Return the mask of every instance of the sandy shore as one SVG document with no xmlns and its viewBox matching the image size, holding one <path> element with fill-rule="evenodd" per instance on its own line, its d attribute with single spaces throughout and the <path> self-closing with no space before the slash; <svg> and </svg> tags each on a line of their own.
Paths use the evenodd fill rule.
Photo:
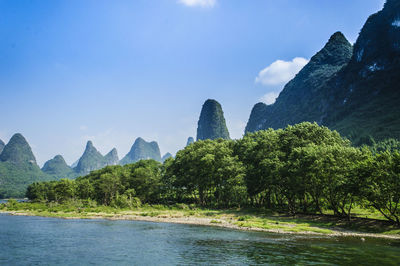
<svg viewBox="0 0 400 266">
<path fill-rule="evenodd" d="M 362 241 L 366 238 L 400 239 L 400 235 L 390 235 L 374 233 L 366 233 L 349 231 L 338 228 L 329 228 L 333 233 L 326 234 L 309 231 L 293 232 L 277 229 L 268 229 L 252 227 L 245 227 L 236 225 L 232 221 L 225 219 L 212 218 L 188 216 L 184 217 L 174 217 L 159 215 L 154 217 L 128 214 L 118 214 L 96 213 L 88 213 L 85 217 L 72 215 L 70 216 L 56 216 L 58 215 L 51 216 L 39 215 L 24 211 L 4 211 L 0 210 L 0 213 L 4 213 L 17 216 L 39 216 L 66 219 L 96 219 L 119 220 L 145 221 L 152 222 L 183 224 L 194 225 L 219 227 L 238 230 L 253 231 L 282 234 L 311 235 L 315 236 L 336 237 L 360 237 Z"/>
</svg>

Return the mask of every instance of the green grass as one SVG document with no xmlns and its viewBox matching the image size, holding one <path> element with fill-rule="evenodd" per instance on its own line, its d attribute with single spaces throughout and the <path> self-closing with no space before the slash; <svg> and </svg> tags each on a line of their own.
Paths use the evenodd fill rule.
<svg viewBox="0 0 400 266">
<path fill-rule="evenodd" d="M 141 216 L 144 216 L 155 217 L 159 216 L 161 212 L 154 211 L 152 212 L 147 212 L 141 213 Z"/>
<path fill-rule="evenodd" d="M 277 213 L 269 210 L 249 208 L 243 209 L 231 209 L 219 210 L 204 208 L 192 205 L 178 204 L 168 206 L 162 205 L 144 205 L 140 207 L 130 209 L 126 208 L 123 209 L 100 205 L 98 206 L 92 202 L 72 201 L 64 204 L 50 203 L 20 203 L 13 201 L 6 204 L 0 204 L 0 210 L 7 211 L 15 211 L 34 215 L 50 217 L 71 218 L 117 218 L 124 215 L 148 217 L 171 218 L 179 218 L 188 217 L 208 219 L 210 224 L 229 224 L 252 229 L 260 229 L 296 233 L 305 233 L 309 232 L 323 234 L 329 234 L 333 233 L 338 229 L 344 229 L 362 233 L 377 233 L 400 236 L 400 228 L 387 222 L 379 213 L 358 207 L 354 209 L 353 217 L 363 217 L 352 219 L 350 223 L 346 218 L 338 218 L 331 215 L 299 215 L 295 217 Z"/>
</svg>

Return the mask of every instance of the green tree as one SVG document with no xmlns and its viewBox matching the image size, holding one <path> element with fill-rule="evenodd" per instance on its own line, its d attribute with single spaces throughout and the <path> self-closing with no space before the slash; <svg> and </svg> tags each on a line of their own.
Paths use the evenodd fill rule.
<svg viewBox="0 0 400 266">
<path fill-rule="evenodd" d="M 364 191 L 367 199 L 368 199 L 370 204 L 386 217 L 388 220 L 393 221 L 400 225 L 400 155 L 398 152 L 390 153 L 388 150 L 382 153 L 377 155 L 374 159 L 369 161 L 369 165 L 366 166 L 365 172 L 368 172 L 367 186 Z"/>
<path fill-rule="evenodd" d="M 160 199 L 161 175 L 161 163 L 154 160 L 142 160 L 134 164 L 128 165 L 129 177 L 127 181 L 130 185 L 128 187 L 135 190 L 135 196 L 139 198 L 142 202 L 153 203 L 157 203 Z"/>
<path fill-rule="evenodd" d="M 94 199 L 94 187 L 92 183 L 89 179 L 80 179 L 76 181 L 76 194 L 78 198 L 83 199 Z"/>
<path fill-rule="evenodd" d="M 66 179 L 61 179 L 61 180 L 55 183 L 54 188 L 55 201 L 59 202 L 63 202 L 69 199 L 71 199 L 75 197 L 75 193 L 76 189 L 75 182 L 74 180 Z"/>
<path fill-rule="evenodd" d="M 228 205 L 237 204 L 246 200 L 245 188 L 243 179 L 244 173 L 244 169 L 237 157 L 233 155 L 233 142 L 225 140 L 220 139 L 212 141 L 210 140 L 198 141 L 184 148 L 185 149 L 178 152 L 170 167 L 169 174 L 175 178 L 174 186 L 178 188 L 179 193 L 183 194 L 188 197 L 194 197 L 199 204 L 204 205 Z"/>
<path fill-rule="evenodd" d="M 107 205 L 111 205 L 110 204 L 115 197 L 122 191 L 123 191 L 123 187 L 119 176 L 115 175 L 111 173 L 103 173 L 102 175 L 101 173 L 99 180 L 97 181 L 99 200 L 101 200 L 103 204 Z"/>
<path fill-rule="evenodd" d="M 359 198 L 361 185 L 363 184 L 362 177 L 358 174 L 359 164 L 369 157 L 358 149 L 351 147 L 339 145 L 319 145 L 311 144 L 304 147 L 298 148 L 293 151 L 289 161 L 289 167 L 291 175 L 299 177 L 297 184 L 300 187 L 298 197 L 303 200 L 303 208 L 307 202 L 308 195 L 312 200 L 315 210 L 321 212 L 321 201 L 327 202 L 328 208 L 332 209 L 336 215 L 348 216 L 350 218 L 351 209 Z"/>
</svg>

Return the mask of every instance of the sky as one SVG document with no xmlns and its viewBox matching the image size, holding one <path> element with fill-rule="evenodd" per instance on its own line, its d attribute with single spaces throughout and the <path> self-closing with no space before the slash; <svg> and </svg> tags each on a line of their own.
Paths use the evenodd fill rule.
<svg viewBox="0 0 400 266">
<path fill-rule="evenodd" d="M 203 102 L 208 99 L 215 99 L 221 103 L 232 139 L 241 137 L 253 106 L 258 102 L 272 103 L 284 86 L 325 44 L 333 33 L 340 30 L 353 44 L 368 16 L 382 8 L 385 0 L 337 0 L 333 1 L 305 0 L 72 0 L 0 0 L 0 139 L 7 143 L 14 133 L 22 133 L 31 145 L 39 165 L 60 153 L 70 165 L 81 156 L 89 139 L 103 155 L 116 146 L 120 159 L 129 151 L 135 139 L 141 137 L 148 141 L 157 141 L 163 155 L 167 152 L 175 153 L 184 147 L 189 136 L 196 137 L 197 123 Z"/>
</svg>

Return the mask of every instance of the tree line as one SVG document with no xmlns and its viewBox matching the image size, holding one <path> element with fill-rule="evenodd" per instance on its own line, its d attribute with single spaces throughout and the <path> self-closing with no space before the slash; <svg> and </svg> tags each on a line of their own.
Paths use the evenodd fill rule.
<svg viewBox="0 0 400 266">
<path fill-rule="evenodd" d="M 73 199 L 91 200 L 101 204 L 124 208 L 138 206 L 143 203 L 154 204 L 194 203 L 204 206 L 224 208 L 250 206 L 270 209 L 291 213 L 322 213 L 330 209 L 335 215 L 350 217 L 352 209 L 356 205 L 377 210 L 389 220 L 400 224 L 400 155 L 396 147 L 400 147 L 398 140 L 385 141 L 372 147 L 353 147 L 350 142 L 337 133 L 315 123 L 304 122 L 284 129 L 269 129 L 246 134 L 241 140 L 210 140 L 198 141 L 177 152 L 175 158 L 169 158 L 162 164 L 153 160 L 143 160 L 136 163 L 123 166 L 109 166 L 73 180 L 65 179 L 58 181 L 32 183 L 28 188 L 26 195 L 32 201 L 63 202 Z"/>
</svg>

